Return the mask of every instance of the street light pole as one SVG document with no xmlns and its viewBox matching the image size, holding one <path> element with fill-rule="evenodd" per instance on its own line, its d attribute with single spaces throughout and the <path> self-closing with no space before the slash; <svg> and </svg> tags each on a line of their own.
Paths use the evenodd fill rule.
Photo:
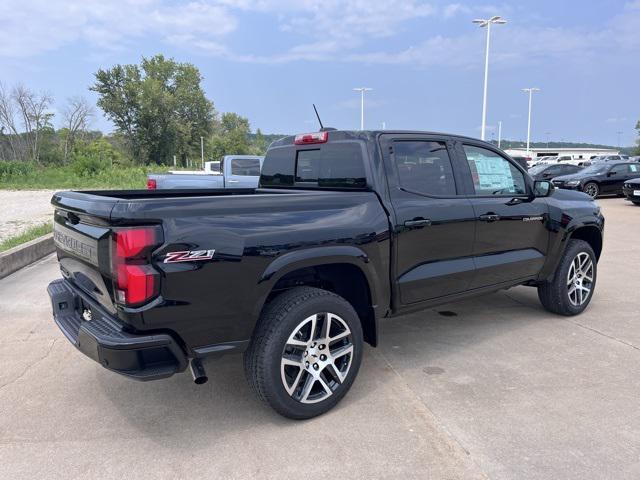
<svg viewBox="0 0 640 480">
<path fill-rule="evenodd" d="M 498 124 L 498 148 L 500 148 L 501 147 L 502 121 L 499 121 Z"/>
<path fill-rule="evenodd" d="M 204 145 L 203 138 L 202 136 L 200 137 L 201 143 L 201 157 L 202 169 L 204 170 L 205 165 L 204 162 Z"/>
<path fill-rule="evenodd" d="M 541 91 L 540 89 L 535 87 L 526 88 L 522 89 L 522 91 L 529 94 L 528 107 L 528 120 L 527 135 L 526 152 L 527 156 L 529 155 L 530 145 L 531 118 L 532 102 L 532 96 L 533 92 Z"/>
<path fill-rule="evenodd" d="M 366 91 L 370 91 L 374 90 L 372 88 L 364 87 L 353 88 L 354 91 L 359 91 L 361 95 L 361 113 L 360 130 L 364 130 L 364 94 Z"/>
<path fill-rule="evenodd" d="M 473 23 L 477 24 L 482 28 L 487 26 L 487 29 L 485 59 L 484 81 L 483 94 L 482 120 L 481 129 L 481 139 L 485 140 L 486 117 L 487 103 L 488 75 L 489 60 L 490 38 L 491 24 L 504 24 L 507 22 L 499 16 L 495 16 L 489 19 L 477 19 L 473 20 Z"/>
</svg>

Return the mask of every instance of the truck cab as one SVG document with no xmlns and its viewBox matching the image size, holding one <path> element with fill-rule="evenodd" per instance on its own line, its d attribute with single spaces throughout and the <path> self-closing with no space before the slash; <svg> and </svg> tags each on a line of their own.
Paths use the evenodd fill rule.
<svg viewBox="0 0 640 480">
<path fill-rule="evenodd" d="M 150 174 L 147 178 L 147 189 L 182 189 L 203 188 L 207 189 L 218 188 L 236 189 L 241 188 L 255 189 L 258 185 L 262 164 L 264 160 L 264 156 L 242 155 L 225 155 L 220 162 L 205 162 L 205 169 L 200 171 L 171 171 L 166 174 Z"/>
</svg>

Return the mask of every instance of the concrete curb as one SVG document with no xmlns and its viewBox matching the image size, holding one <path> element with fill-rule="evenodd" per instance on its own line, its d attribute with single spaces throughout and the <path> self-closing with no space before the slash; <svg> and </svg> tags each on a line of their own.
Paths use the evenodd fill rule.
<svg viewBox="0 0 640 480">
<path fill-rule="evenodd" d="M 0 254 L 0 279 L 5 277 L 55 251 L 53 238 L 53 234 L 50 233 L 43 236 L 23 244 L 17 246 Z"/>
</svg>

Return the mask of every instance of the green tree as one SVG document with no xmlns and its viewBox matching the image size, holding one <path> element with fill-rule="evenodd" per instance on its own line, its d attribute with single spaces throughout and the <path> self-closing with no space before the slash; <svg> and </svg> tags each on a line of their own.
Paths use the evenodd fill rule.
<svg viewBox="0 0 640 480">
<path fill-rule="evenodd" d="M 211 133 L 215 112 L 212 102 L 207 99 L 201 86 L 202 76 L 194 65 L 187 63 L 179 63 L 162 55 L 149 58 L 143 58 L 140 65 L 118 65 L 106 70 L 100 69 L 95 75 L 96 82 L 90 89 L 99 94 L 98 105 L 115 125 L 118 133 L 124 137 L 135 161 L 145 163 L 169 163 L 174 155 L 178 156 L 183 164 L 188 156 L 198 156 L 200 137 L 206 137 Z"/>
<path fill-rule="evenodd" d="M 259 128 L 258 128 L 252 142 L 252 153 L 258 155 L 264 155 L 268 147 L 268 143 L 267 140 Z"/>
<path fill-rule="evenodd" d="M 207 152 L 212 158 L 217 159 L 225 155 L 232 154 L 252 154 L 252 149 L 249 140 L 250 127 L 248 119 L 232 112 L 227 112 L 222 115 L 219 121 L 216 122 L 213 135 L 209 139 L 207 147 Z"/>
<path fill-rule="evenodd" d="M 636 152 L 637 155 L 640 155 L 640 119 L 636 124 L 635 128 L 637 132 L 639 137 L 637 141 L 636 140 L 637 145 Z"/>
</svg>

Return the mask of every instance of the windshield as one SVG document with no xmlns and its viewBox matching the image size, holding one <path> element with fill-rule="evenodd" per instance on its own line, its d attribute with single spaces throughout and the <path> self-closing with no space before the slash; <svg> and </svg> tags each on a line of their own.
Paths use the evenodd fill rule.
<svg viewBox="0 0 640 480">
<path fill-rule="evenodd" d="M 601 173 L 605 172 L 608 168 L 608 166 L 603 164 L 598 164 L 600 165 L 593 165 L 586 168 L 579 173 L 590 174 Z"/>
<path fill-rule="evenodd" d="M 548 167 L 548 165 L 540 164 L 530 168 L 528 171 L 531 174 L 537 174 L 541 172 Z"/>
</svg>

